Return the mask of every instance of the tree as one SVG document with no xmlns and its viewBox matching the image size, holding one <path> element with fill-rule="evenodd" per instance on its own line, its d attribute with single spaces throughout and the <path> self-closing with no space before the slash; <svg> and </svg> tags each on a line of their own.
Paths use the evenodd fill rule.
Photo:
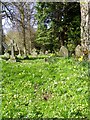
<svg viewBox="0 0 90 120">
<path fill-rule="evenodd" d="M 90 2 L 89 0 L 88 7 L 88 16 L 89 14 L 88 23 L 88 58 L 90 62 Z M 90 63 L 89 65 L 89 69 L 90 71 Z M 89 71 L 89 76 L 90 76 L 90 72 Z"/>
<path fill-rule="evenodd" d="M 34 6 L 32 3 L 20 2 L 22 3 L 12 3 L 15 8 L 13 14 L 13 20 L 14 24 L 13 25 L 17 28 L 18 28 L 19 33 L 21 34 L 22 32 L 22 40 L 24 41 L 22 41 L 24 49 L 25 55 L 26 57 L 27 55 L 27 50 L 28 52 L 26 42 L 27 40 L 26 39 L 27 29 L 29 32 L 29 38 L 30 36 L 28 43 L 29 45 L 30 43 L 30 52 L 31 54 L 31 50 L 32 44 L 31 46 L 32 41 L 31 43 L 32 39 L 31 41 L 32 37 L 31 38 L 32 34 L 31 36 L 32 31 L 31 33 L 32 30 L 30 29 L 32 29 L 31 24 L 31 20 L 33 15 L 31 14 L 33 14 Z"/>
<path fill-rule="evenodd" d="M 81 10 L 81 43 L 83 50 L 84 53 L 86 54 L 88 51 L 88 57 L 90 61 L 90 2 L 87 1 L 89 0 L 85 0 L 83 3 L 81 0 L 80 4 Z"/>
<path fill-rule="evenodd" d="M 38 43 L 43 43 L 45 47 L 48 46 L 51 48 L 51 52 L 55 50 L 53 49 L 59 48 L 63 45 L 67 46 L 68 44 L 72 43 L 73 45 L 78 43 L 79 40 L 80 42 L 80 7 L 79 3 L 67 3 L 69 2 L 62 3 L 64 2 L 60 3 L 54 2 L 56 3 L 37 3 L 36 9 L 37 11 L 36 18 L 38 22 L 37 38 L 36 41 Z M 75 20 L 77 24 L 75 26 Z M 75 33 L 76 35 L 76 36 L 74 35 Z M 74 48 L 76 47 L 75 45 Z"/>
<path fill-rule="evenodd" d="M 31 53 L 32 43 L 32 41 L 34 37 L 31 37 L 35 34 L 32 35 L 33 31 L 32 33 L 33 29 L 33 26 L 35 22 L 34 19 L 34 14 L 33 16 L 34 12 L 34 3 L 18 2 L 14 2 L 10 3 L 3 3 L 4 8 L 6 11 L 5 10 L 6 16 L 6 18 L 7 16 L 10 20 L 12 24 L 12 27 L 14 30 L 17 29 L 20 35 L 21 39 L 21 44 L 23 44 L 24 52 L 25 56 L 27 56 L 27 51 L 28 53 L 27 46 L 27 30 L 29 34 L 28 33 L 29 39 L 28 39 L 29 41 L 28 42 L 30 49 L 29 53 Z M 22 32 L 22 36 L 21 34 Z"/>
</svg>

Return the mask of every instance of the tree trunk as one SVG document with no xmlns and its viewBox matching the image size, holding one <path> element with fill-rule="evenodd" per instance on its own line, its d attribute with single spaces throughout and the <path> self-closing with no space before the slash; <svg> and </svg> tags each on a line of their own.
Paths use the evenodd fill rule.
<svg viewBox="0 0 90 120">
<path fill-rule="evenodd" d="M 0 1 L 0 55 L 2 55 L 2 6 Z"/>
<path fill-rule="evenodd" d="M 88 58 L 90 62 L 90 0 L 88 3 Z"/>
<path fill-rule="evenodd" d="M 88 58 L 90 61 L 90 26 L 89 28 L 90 24 L 90 4 L 89 6 L 90 2 L 88 2 L 88 0 L 83 1 L 85 2 L 80 2 L 81 12 L 81 45 L 83 49 L 83 53 L 84 52 L 88 51 Z"/>
<path fill-rule="evenodd" d="M 27 53 L 26 44 L 26 38 L 25 27 L 23 27 L 23 33 L 22 31 L 23 35 L 23 40 L 24 52 L 24 57 L 27 57 Z"/>
<path fill-rule="evenodd" d="M 30 46 L 29 50 L 29 54 L 31 54 L 32 49 L 32 45 L 31 32 L 31 27 L 29 22 L 29 48 Z"/>
<path fill-rule="evenodd" d="M 22 11 L 21 16 L 22 26 L 21 24 L 23 36 L 23 40 L 24 52 L 24 57 L 27 57 L 27 53 L 26 40 L 26 35 L 25 22 L 25 12 L 23 6 L 21 9 Z"/>
</svg>

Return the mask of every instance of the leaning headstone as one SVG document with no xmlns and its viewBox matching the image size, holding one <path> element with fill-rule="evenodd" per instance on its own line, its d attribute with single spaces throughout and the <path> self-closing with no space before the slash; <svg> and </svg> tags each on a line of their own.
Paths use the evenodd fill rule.
<svg viewBox="0 0 90 120">
<path fill-rule="evenodd" d="M 59 54 L 60 56 L 64 57 L 68 57 L 68 49 L 64 46 L 63 45 L 60 49 Z"/>
<path fill-rule="evenodd" d="M 75 55 L 76 57 L 80 57 L 83 56 L 82 47 L 80 45 L 77 45 L 76 49 L 75 47 Z"/>
<path fill-rule="evenodd" d="M 16 62 L 15 56 L 14 53 L 14 40 L 11 40 L 11 52 L 10 61 L 15 62 Z"/>
<path fill-rule="evenodd" d="M 32 57 L 36 57 L 37 55 L 36 49 L 34 48 L 33 48 L 31 53 Z"/>
</svg>

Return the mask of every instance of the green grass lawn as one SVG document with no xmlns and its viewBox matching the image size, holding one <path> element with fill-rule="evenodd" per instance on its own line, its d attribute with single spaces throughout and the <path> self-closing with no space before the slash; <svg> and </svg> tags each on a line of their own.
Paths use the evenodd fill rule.
<svg viewBox="0 0 90 120">
<path fill-rule="evenodd" d="M 37 117 L 44 118 L 84 118 L 88 116 L 88 63 L 84 61 L 80 62 L 75 60 L 72 58 L 67 59 L 58 57 L 51 57 L 47 63 L 44 59 L 24 60 L 19 61 L 21 62 L 11 63 L 6 61 L 2 61 L 2 90 L 2 117 L 5 118 L 39 118 Z"/>
</svg>

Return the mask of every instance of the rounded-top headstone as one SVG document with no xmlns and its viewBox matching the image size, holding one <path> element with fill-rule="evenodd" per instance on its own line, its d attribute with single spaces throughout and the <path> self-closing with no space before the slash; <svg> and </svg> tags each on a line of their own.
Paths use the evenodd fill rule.
<svg viewBox="0 0 90 120">
<path fill-rule="evenodd" d="M 77 45 L 75 49 L 75 55 L 76 57 L 80 57 L 83 56 L 82 47 L 79 45 Z"/>
<path fill-rule="evenodd" d="M 64 46 L 63 45 L 60 49 L 60 53 L 59 51 L 60 55 L 60 56 L 64 57 L 68 57 L 68 49 Z"/>
</svg>

